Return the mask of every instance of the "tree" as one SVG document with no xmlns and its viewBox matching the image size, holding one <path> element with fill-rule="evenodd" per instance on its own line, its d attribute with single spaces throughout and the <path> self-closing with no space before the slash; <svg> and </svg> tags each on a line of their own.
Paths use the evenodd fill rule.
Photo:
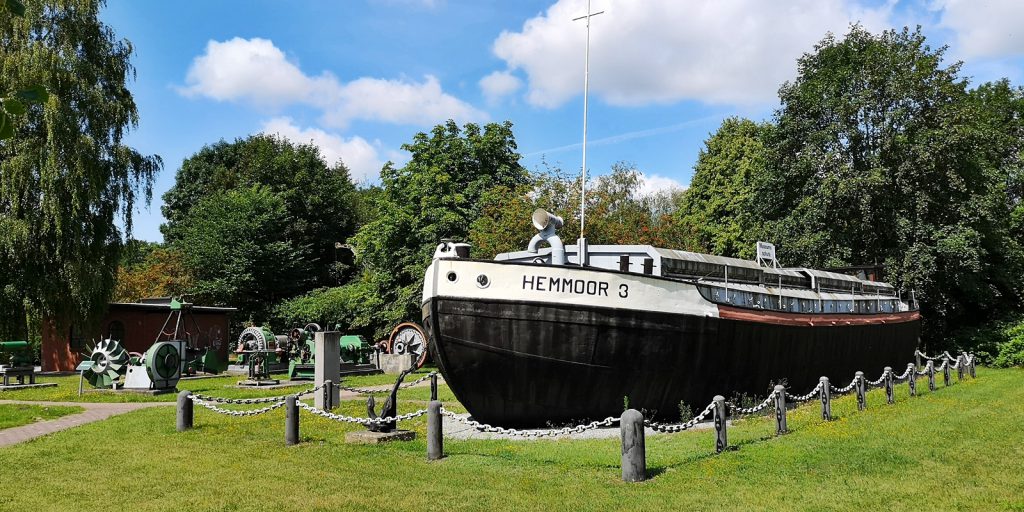
<svg viewBox="0 0 1024 512">
<path fill-rule="evenodd" d="M 286 227 L 293 221 L 287 212 L 285 201 L 268 187 L 256 185 L 219 192 L 202 199 L 192 209 L 192 214 L 178 225 L 178 235 L 171 247 L 180 252 L 184 266 L 192 277 L 191 294 L 195 300 L 206 304 L 232 306 L 240 310 L 235 320 L 265 320 L 276 302 L 307 290 L 310 272 L 309 262 L 301 256 L 306 249 L 285 238 Z"/>
<path fill-rule="evenodd" d="M 154 177 L 163 164 L 158 156 L 146 156 L 121 143 L 126 132 L 138 124 L 138 112 L 126 80 L 135 72 L 130 62 L 132 47 L 127 40 L 118 40 L 113 30 L 97 19 L 102 2 L 90 0 L 35 1 L 26 8 L 23 16 L 0 16 L 0 37 L 4 48 L 0 55 L 4 91 L 43 90 L 49 92 L 36 103 L 21 104 L 25 111 L 5 118 L 15 126 L 13 137 L 0 140 L 0 268 L 13 270 L 0 273 L 0 288 L 14 292 L 0 307 L 23 311 L 27 308 L 64 326 L 72 322 L 91 323 L 104 311 L 112 292 L 122 237 L 115 221 L 120 219 L 127 234 L 132 230 L 132 213 L 140 197 L 148 202 Z M 6 326 L 1 330 L 24 331 L 16 326 Z"/>
<path fill-rule="evenodd" d="M 753 231 L 758 221 L 751 216 L 754 180 L 765 171 L 769 150 L 767 144 L 772 128 L 770 123 L 759 124 L 746 119 L 728 118 L 706 142 L 698 157 L 690 187 L 683 193 L 677 214 L 678 221 L 698 232 L 700 249 L 711 254 L 752 259 L 754 255 L 756 236 Z"/>
<path fill-rule="evenodd" d="M 1011 278 L 1001 273 L 1000 265 L 1018 265 L 1006 239 L 1008 212 L 1004 171 L 981 148 L 989 147 L 991 134 L 979 120 L 985 117 L 978 103 L 970 100 L 966 81 L 959 76 L 959 64 L 943 65 L 944 48 L 930 49 L 919 30 L 888 31 L 876 36 L 855 25 L 841 41 L 830 35 L 799 60 L 797 80 L 781 86 L 777 125 L 766 170 L 755 183 L 755 214 L 766 221 L 759 234 L 778 243 L 781 256 L 793 265 L 824 266 L 872 263 L 885 264 L 889 278 L 906 291 L 914 289 L 923 306 L 930 338 L 936 338 L 949 323 L 973 316 L 983 317 L 997 303 L 1013 300 L 1019 276 Z"/>
<path fill-rule="evenodd" d="M 191 275 L 185 265 L 180 251 L 155 244 L 144 243 L 139 251 L 130 258 L 123 258 L 118 270 L 114 298 L 118 302 L 135 302 L 146 297 L 179 297 L 190 292 L 192 281 Z"/>
<path fill-rule="evenodd" d="M 345 241 L 356 229 L 356 192 L 346 167 L 340 162 L 329 168 L 314 144 L 295 144 L 273 135 L 259 134 L 229 142 L 222 141 L 206 146 L 183 162 L 176 175 L 175 184 L 164 194 L 162 212 L 167 221 L 161 228 L 166 241 L 173 244 L 181 238 L 182 227 L 188 225 L 197 204 L 209 197 L 228 191 L 262 185 L 281 198 L 292 221 L 281 227 L 283 239 L 307 249 L 299 257 L 308 261 L 315 277 L 311 285 L 335 284 L 346 276 L 338 274 L 335 264 L 335 243 Z"/>
</svg>

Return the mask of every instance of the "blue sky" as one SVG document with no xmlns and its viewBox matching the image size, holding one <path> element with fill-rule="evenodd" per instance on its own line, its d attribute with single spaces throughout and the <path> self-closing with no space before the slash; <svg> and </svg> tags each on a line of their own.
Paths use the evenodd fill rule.
<svg viewBox="0 0 1024 512">
<path fill-rule="evenodd" d="M 111 1 L 100 17 L 135 48 L 136 80 L 130 84 L 140 111 L 141 124 L 129 134 L 128 143 L 143 152 L 162 156 L 165 166 L 157 180 L 152 204 L 136 212 L 134 237 L 159 242 L 161 195 L 171 186 L 182 161 L 206 144 L 266 132 L 318 145 L 331 164 L 339 157 L 362 183 L 373 183 L 384 161 L 404 162 L 407 157 L 400 149 L 413 135 L 451 117 L 462 123 L 512 120 L 524 166 L 534 170 L 545 162 L 577 173 L 581 165 L 584 23 L 570 20 L 586 12 L 586 0 L 535 1 L 355 0 L 340 2 L 218 1 L 175 2 Z M 589 172 L 602 175 L 618 160 L 633 164 L 645 174 L 645 191 L 687 186 L 704 139 L 729 115 L 768 119 L 777 105 L 777 86 L 796 75 L 795 59 L 830 31 L 841 34 L 855 21 L 873 31 L 919 24 L 933 46 L 949 45 L 948 61 L 964 60 L 963 74 L 976 83 L 1006 77 L 1021 85 L 1024 60 L 1024 2 L 1016 0 L 687 0 L 592 0 L 592 10 L 606 12 L 592 19 Z"/>
</svg>

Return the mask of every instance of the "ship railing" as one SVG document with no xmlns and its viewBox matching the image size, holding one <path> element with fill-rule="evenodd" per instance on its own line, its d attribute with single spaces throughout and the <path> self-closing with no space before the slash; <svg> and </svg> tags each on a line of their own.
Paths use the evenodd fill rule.
<svg viewBox="0 0 1024 512">
<path fill-rule="evenodd" d="M 796 395 L 788 392 L 785 386 L 777 384 L 765 400 L 752 407 L 742 409 L 719 395 L 697 415 L 687 421 L 678 423 L 662 423 L 646 419 L 641 411 L 627 409 L 622 415 L 560 428 L 542 429 L 519 429 L 494 426 L 476 421 L 470 417 L 445 408 L 437 398 L 435 372 L 419 380 L 432 379 L 431 399 L 427 408 L 404 414 L 385 417 L 366 418 L 334 413 L 302 402 L 299 398 L 323 390 L 325 407 L 332 410 L 333 406 L 329 398 L 334 386 L 329 380 L 320 386 L 293 394 L 276 397 L 244 399 L 218 398 L 182 391 L 178 397 L 177 425 L 179 432 L 193 427 L 193 403 L 228 416 L 250 416 L 267 413 L 282 407 L 286 408 L 286 444 L 298 444 L 298 418 L 300 410 L 338 422 L 360 424 L 369 427 L 396 423 L 427 415 L 427 459 L 434 460 L 444 457 L 443 441 L 444 417 L 479 431 L 512 437 L 535 438 L 570 436 L 619 423 L 622 446 L 622 478 L 626 481 L 646 480 L 645 429 L 666 433 L 677 433 L 693 429 L 710 418 L 715 434 L 715 451 L 719 453 L 730 449 L 727 436 L 729 417 L 736 419 L 760 413 L 773 406 L 776 426 L 776 437 L 788 433 L 787 410 L 792 405 L 817 399 L 821 405 L 821 416 L 824 421 L 832 421 L 831 403 L 833 396 L 856 392 L 858 411 L 867 408 L 866 393 L 869 387 L 885 387 L 887 404 L 894 404 L 895 383 L 907 382 L 911 398 L 917 395 L 917 379 L 927 375 L 929 391 L 936 391 L 935 374 L 943 371 L 945 386 L 951 386 L 950 370 L 958 370 L 958 380 L 962 380 L 965 374 L 976 378 L 976 359 L 974 354 L 964 353 L 954 359 L 948 352 L 939 357 L 929 357 L 918 351 L 915 355 L 927 360 L 923 371 L 914 363 L 908 363 L 903 373 L 897 375 L 891 367 L 884 368 L 879 379 L 869 380 L 859 370 L 848 385 L 841 388 L 832 385 L 827 377 L 821 377 L 818 384 L 806 394 Z M 226 409 L 215 404 L 263 404 L 272 404 L 261 409 L 243 410 Z M 934 364 L 941 359 L 942 365 Z"/>
</svg>

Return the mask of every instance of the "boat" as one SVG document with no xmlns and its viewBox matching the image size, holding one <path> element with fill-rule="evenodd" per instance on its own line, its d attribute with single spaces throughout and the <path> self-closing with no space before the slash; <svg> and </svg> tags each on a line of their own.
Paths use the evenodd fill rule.
<svg viewBox="0 0 1024 512">
<path fill-rule="evenodd" d="M 858 370 L 879 376 L 886 365 L 899 370 L 911 361 L 920 334 L 920 310 L 912 296 L 906 302 L 892 285 L 852 275 L 808 268 L 782 268 L 774 258 L 774 245 L 759 242 L 755 261 L 640 245 L 563 245 L 555 232 L 562 222 L 558 217 L 539 209 L 532 217 L 538 232 L 525 251 L 498 254 L 493 261 L 470 258 L 468 245 L 442 241 L 425 273 L 422 300 L 423 325 L 428 334 L 431 354 L 450 389 L 476 421 L 504 427 L 556 426 L 620 415 L 625 407 L 641 410 L 659 422 L 677 420 L 686 407 L 698 412 L 717 395 L 763 397 L 780 382 L 799 394 L 814 388 L 822 375 L 843 386 Z"/>
</svg>

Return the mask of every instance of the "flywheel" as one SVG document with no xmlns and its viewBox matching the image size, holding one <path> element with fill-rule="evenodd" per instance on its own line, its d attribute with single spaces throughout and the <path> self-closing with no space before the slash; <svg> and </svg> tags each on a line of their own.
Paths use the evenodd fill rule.
<svg viewBox="0 0 1024 512">
<path fill-rule="evenodd" d="M 415 357 L 415 364 L 416 368 L 422 367 L 426 360 L 428 339 L 426 333 L 418 324 L 410 322 L 405 322 L 395 327 L 388 340 L 388 344 L 390 348 L 390 352 L 394 354 L 413 354 Z"/>
</svg>

